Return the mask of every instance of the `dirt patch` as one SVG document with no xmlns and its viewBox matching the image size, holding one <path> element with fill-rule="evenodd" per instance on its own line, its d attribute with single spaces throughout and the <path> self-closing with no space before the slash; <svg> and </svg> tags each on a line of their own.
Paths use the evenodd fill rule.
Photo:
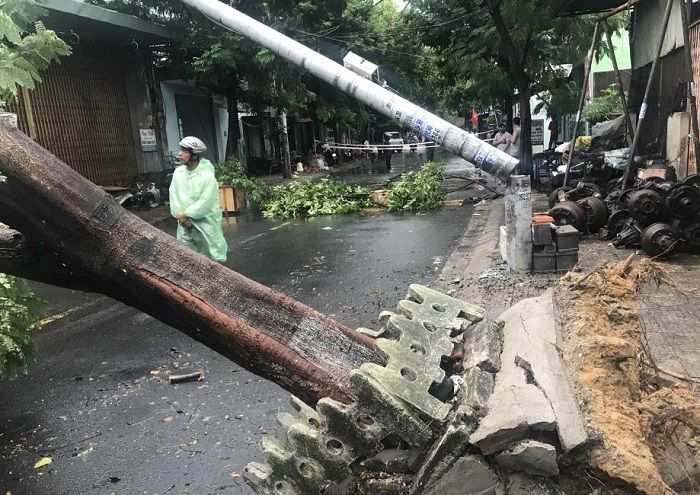
<svg viewBox="0 0 700 495">
<path fill-rule="evenodd" d="M 687 439 L 697 436 L 698 402 L 690 390 L 683 388 L 669 388 L 654 391 L 643 379 L 642 367 L 644 347 L 637 319 L 636 296 L 641 283 L 654 278 L 658 283 L 666 282 L 663 270 L 657 264 L 645 259 L 634 265 L 630 258 L 623 262 L 607 265 L 587 274 L 568 273 L 556 288 L 556 297 L 563 323 L 564 358 L 574 383 L 594 441 L 592 447 L 581 455 L 576 472 L 562 477 L 562 486 L 569 493 L 642 493 L 650 495 L 663 495 L 674 493 L 662 477 L 659 465 L 666 460 L 660 456 L 668 452 L 668 435 L 661 434 L 670 422 L 684 421 L 682 430 Z M 588 483 L 581 483 L 581 471 L 586 474 Z"/>
</svg>

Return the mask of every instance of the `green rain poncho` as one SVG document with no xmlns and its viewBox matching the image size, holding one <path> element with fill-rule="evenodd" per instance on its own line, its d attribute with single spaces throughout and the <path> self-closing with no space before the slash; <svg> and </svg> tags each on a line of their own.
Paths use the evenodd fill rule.
<svg viewBox="0 0 700 495">
<path fill-rule="evenodd" d="M 221 223 L 222 215 L 219 204 L 219 191 L 213 165 L 206 159 L 201 159 L 198 165 L 193 171 L 189 171 L 186 165 L 182 165 L 176 168 L 169 191 L 171 213 L 175 218 L 180 213 L 184 213 L 194 226 L 188 229 L 178 224 L 177 231 L 177 239 L 192 249 L 214 260 L 222 262 L 226 261 L 227 253 L 227 244 L 223 234 Z"/>
</svg>

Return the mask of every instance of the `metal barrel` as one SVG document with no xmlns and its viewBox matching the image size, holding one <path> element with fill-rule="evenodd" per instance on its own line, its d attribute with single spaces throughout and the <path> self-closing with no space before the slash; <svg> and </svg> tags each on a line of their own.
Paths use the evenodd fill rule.
<svg viewBox="0 0 700 495">
<path fill-rule="evenodd" d="M 513 157 L 401 97 L 380 86 L 292 39 L 217 0 L 181 0 L 187 5 L 191 6 L 216 23 L 256 42 L 282 57 L 381 113 L 391 118 L 398 123 L 420 133 L 427 138 L 452 151 L 481 169 L 506 183 L 517 167 L 518 161 Z"/>
</svg>

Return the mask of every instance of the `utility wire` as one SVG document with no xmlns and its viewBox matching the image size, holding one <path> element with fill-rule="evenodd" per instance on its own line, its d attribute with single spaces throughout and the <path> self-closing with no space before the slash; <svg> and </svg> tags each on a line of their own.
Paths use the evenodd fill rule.
<svg viewBox="0 0 700 495">
<path fill-rule="evenodd" d="M 382 52 L 389 52 L 421 59 L 426 57 L 422 55 L 414 53 L 404 52 L 396 50 L 385 48 L 381 48 L 383 49 L 378 49 Z M 345 40 L 327 36 L 323 36 L 321 38 L 347 45 L 354 43 L 351 41 Z"/>
<path fill-rule="evenodd" d="M 366 34 L 360 33 L 339 33 L 334 35 L 335 38 L 328 39 L 349 38 L 361 36 L 381 38 L 394 37 L 401 35 L 418 33 L 427 31 L 434 28 L 446 26 L 462 20 L 468 17 L 485 12 L 485 8 L 481 8 L 474 11 L 461 14 L 457 17 L 447 20 L 413 28 L 399 29 L 389 30 L 382 33 L 371 33 Z M 310 37 L 325 37 L 333 31 L 329 31 L 316 33 L 311 33 L 297 29 L 296 31 L 303 36 Z"/>
</svg>

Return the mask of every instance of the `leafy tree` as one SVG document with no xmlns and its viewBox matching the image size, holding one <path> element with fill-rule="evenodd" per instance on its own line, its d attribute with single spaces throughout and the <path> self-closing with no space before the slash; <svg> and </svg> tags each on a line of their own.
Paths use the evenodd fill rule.
<svg viewBox="0 0 700 495">
<path fill-rule="evenodd" d="M 44 11 L 36 0 L 2 0 L 0 4 L 0 110 L 8 104 L 16 100 L 19 87 L 30 89 L 35 88 L 35 83 L 41 81 L 40 72 L 45 69 L 53 62 L 70 53 L 70 47 L 59 38 L 54 31 L 46 29 L 44 25 L 37 19 L 43 15 Z"/>
<path fill-rule="evenodd" d="M 237 110 L 239 101 L 255 113 L 260 113 L 268 107 L 275 107 L 292 112 L 305 111 L 314 112 L 326 121 L 357 116 L 335 111 L 342 106 L 331 93 L 323 99 L 317 97 L 318 92 L 323 92 L 322 83 L 305 76 L 301 70 L 280 59 L 267 50 L 237 34 L 215 25 L 197 12 L 174 0 L 88 0 L 92 3 L 167 25 L 176 36 L 175 45 L 172 50 L 159 54 L 157 61 L 162 75 L 194 80 L 198 86 L 206 91 L 226 95 L 229 110 L 227 158 L 235 156 L 239 135 Z M 234 8 L 288 35 L 304 37 L 307 29 L 329 29 L 345 8 L 346 0 L 307 0 L 303 2 L 284 0 L 257 2 L 250 0 L 238 0 L 230 3 Z"/>
<path fill-rule="evenodd" d="M 621 115 L 624 111 L 617 88 L 616 83 L 602 91 L 601 95 L 595 98 L 587 105 L 583 108 L 583 116 L 589 123 L 594 124 Z"/>
<path fill-rule="evenodd" d="M 40 328 L 40 314 L 43 302 L 35 296 L 24 281 L 15 277 L 0 273 L 0 378 L 5 378 L 25 368 L 34 360 L 36 346 L 31 333 Z"/>
<path fill-rule="evenodd" d="M 398 182 L 389 189 L 388 211 L 408 211 L 412 212 L 433 210 L 441 206 L 445 197 L 445 192 L 440 188 L 444 178 L 445 164 L 437 162 L 426 162 L 418 172 L 411 171 L 404 173 Z"/>
<path fill-rule="evenodd" d="M 560 2 L 556 0 L 533 2 L 522 0 L 415 0 L 412 5 L 412 23 L 424 27 L 423 40 L 442 54 L 447 62 L 444 70 L 446 83 L 454 88 L 445 92 L 448 104 L 457 105 L 460 98 L 486 106 L 492 105 L 510 108 L 512 95 L 516 95 L 522 115 L 522 130 L 523 162 L 530 162 L 532 151 L 531 140 L 530 97 L 539 94 L 550 112 L 557 114 L 571 109 L 578 91 L 568 80 L 562 64 L 580 63 L 590 45 L 595 18 L 591 16 L 563 17 L 559 13 Z"/>
<path fill-rule="evenodd" d="M 53 62 L 70 53 L 68 45 L 58 38 L 54 32 L 45 28 L 37 19 L 45 13 L 36 0 L 5 0 L 0 2 L 0 109 L 4 108 L 7 104 L 16 101 L 19 88 L 33 89 L 36 82 L 41 81 L 40 72 L 45 69 Z M 40 328 L 41 302 L 21 279 L 0 273 L 0 378 L 4 378 L 26 367 L 33 361 L 36 347 L 31 333 Z M 0 183 L 6 181 L 5 177 L 0 174 Z"/>
</svg>

